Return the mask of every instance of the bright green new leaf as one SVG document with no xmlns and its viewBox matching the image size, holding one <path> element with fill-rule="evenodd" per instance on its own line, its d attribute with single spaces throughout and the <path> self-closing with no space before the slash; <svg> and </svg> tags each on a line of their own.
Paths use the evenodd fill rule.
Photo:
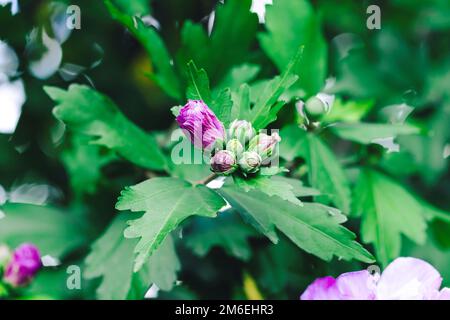
<svg viewBox="0 0 450 320">
<path fill-rule="evenodd" d="M 243 120 L 251 118 L 251 110 L 250 91 L 250 87 L 246 83 L 242 84 L 237 92 L 233 94 L 233 105 L 231 113 L 231 119 L 241 119 Z"/>
<path fill-rule="evenodd" d="M 262 48 L 277 66 L 279 71 L 282 72 L 296 53 L 299 46 L 304 46 L 303 56 L 301 62 L 295 65 L 293 73 L 299 77 L 299 80 L 295 87 L 301 88 L 306 96 L 310 96 L 319 92 L 325 84 L 325 80 L 327 73 L 327 48 L 326 43 L 320 29 L 320 24 L 308 0 L 275 0 L 273 5 L 266 8 L 266 24 L 267 32 L 259 33 L 259 40 Z"/>
<path fill-rule="evenodd" d="M 156 284 L 161 290 L 170 290 L 173 286 L 176 280 L 176 274 L 180 266 L 171 237 L 167 238 L 153 256 L 148 259 L 141 270 L 137 273 L 133 273 L 133 267 L 134 249 L 137 243 L 136 239 L 127 239 L 123 237 L 123 232 L 126 226 L 126 221 L 130 219 L 130 214 L 123 213 L 116 217 L 105 232 L 92 246 L 90 254 L 86 257 L 86 267 L 84 275 L 87 279 L 102 277 L 101 283 L 97 290 L 97 296 L 99 299 L 112 300 L 121 300 L 125 299 L 131 295 L 137 299 L 143 299 L 146 292 L 152 283 Z M 139 286 L 133 283 L 134 278 L 139 279 Z"/>
<path fill-rule="evenodd" d="M 274 242 L 278 242 L 277 229 L 283 233 L 300 248 L 325 260 L 329 261 L 334 256 L 347 260 L 356 259 L 368 263 L 374 262 L 373 257 L 361 245 L 354 241 L 355 235 L 347 229 L 341 225 L 347 218 L 337 210 L 317 203 L 305 203 L 303 207 L 296 205 L 277 197 L 268 197 L 263 193 L 256 191 L 242 192 L 242 189 L 234 187 L 224 187 L 219 192 L 226 200 L 259 230 L 267 236 Z"/>
<path fill-rule="evenodd" d="M 249 260 L 252 254 L 251 247 L 248 240 L 252 237 L 257 237 L 255 230 L 243 222 L 235 212 L 223 212 L 215 219 L 201 218 L 195 219 L 191 232 L 185 236 L 187 246 L 193 250 L 195 254 L 203 257 L 215 247 L 221 247 L 230 255 L 245 261 Z"/>
<path fill-rule="evenodd" d="M 247 111 L 241 111 L 238 113 L 243 113 L 248 115 L 248 119 L 253 125 L 254 129 L 263 129 L 269 124 L 277 119 L 277 115 L 280 109 L 284 106 L 286 102 L 280 99 L 283 94 L 288 89 L 298 80 L 298 76 L 294 74 L 294 67 L 302 60 L 303 48 L 297 47 L 296 53 L 281 75 L 274 78 L 266 83 L 261 93 L 258 97 L 253 107 Z"/>
<path fill-rule="evenodd" d="M 143 45 L 149 56 L 156 72 L 150 75 L 164 91 L 170 96 L 178 101 L 182 101 L 182 91 L 180 81 L 174 69 L 170 55 L 163 41 L 153 27 L 146 26 L 140 18 L 123 13 L 109 0 L 105 0 L 105 4 L 112 17 L 128 29 L 139 42 Z"/>
<path fill-rule="evenodd" d="M 280 145 L 280 155 L 290 162 L 297 157 L 301 157 L 305 159 L 308 167 L 308 174 L 310 185 L 319 190 L 323 194 L 315 199 L 325 203 L 332 202 L 345 213 L 350 213 L 351 194 L 348 180 L 339 161 L 327 145 L 318 137 L 312 133 L 308 133 L 294 124 L 283 129 L 280 134 L 283 139 Z"/>
<path fill-rule="evenodd" d="M 220 91 L 218 95 L 214 97 L 214 99 L 211 106 L 213 110 L 216 110 L 216 114 L 219 119 L 226 126 L 234 119 L 231 119 L 231 111 L 233 104 L 231 97 L 231 93 L 230 89 L 227 88 L 221 91 Z"/>
<path fill-rule="evenodd" d="M 230 116 L 232 105 L 231 94 L 230 89 L 225 89 L 221 91 L 215 96 L 213 97 L 210 90 L 209 80 L 205 70 L 203 69 L 198 69 L 193 61 L 188 62 L 188 83 L 186 95 L 188 99 L 197 100 L 203 100 L 208 105 L 218 118 L 221 121 L 226 125 L 231 121 Z"/>
<path fill-rule="evenodd" d="M 85 245 L 89 240 L 89 234 L 88 229 L 72 216 L 68 212 L 47 206 L 43 206 L 28 204 L 12 203 L 8 203 L 0 207 L 0 211 L 4 213 L 6 217 L 0 218 L 0 243 L 5 243 L 13 248 L 21 244 L 26 242 L 35 244 L 39 249 L 43 255 L 49 255 L 61 259 L 75 250 Z"/>
<path fill-rule="evenodd" d="M 188 85 L 186 91 L 186 95 L 188 99 L 197 100 L 202 100 L 211 107 L 212 101 L 212 96 L 210 90 L 210 86 L 208 77 L 206 71 L 203 69 L 198 69 L 193 61 L 190 61 L 187 65 L 187 73 Z"/>
<path fill-rule="evenodd" d="M 155 170 L 166 170 L 167 165 L 166 160 L 154 138 L 146 133 L 125 117 L 112 100 L 91 88 L 82 85 L 72 84 L 67 91 L 54 87 L 45 87 L 44 90 L 57 104 L 53 111 L 54 116 L 62 121 L 71 129 L 79 133 L 93 137 L 91 143 L 104 146 L 116 152 L 122 157 L 135 164 L 142 167 Z"/>
<path fill-rule="evenodd" d="M 233 176 L 235 184 L 240 188 L 246 192 L 248 192 L 251 190 L 258 190 L 270 196 L 277 196 L 285 200 L 297 205 L 302 205 L 302 202 L 299 200 L 294 192 L 294 186 L 290 183 L 283 179 L 277 179 L 274 177 L 260 175 L 247 179 L 237 175 Z"/>
<path fill-rule="evenodd" d="M 245 83 L 248 83 L 255 79 L 261 68 L 259 65 L 245 63 L 241 65 L 235 67 L 230 70 L 217 87 L 218 88 L 229 88 L 233 91 L 238 90 L 241 85 Z"/>
<path fill-rule="evenodd" d="M 130 210 L 134 212 L 146 212 L 141 218 L 129 222 L 129 226 L 125 231 L 126 238 L 141 238 L 135 249 L 137 254 L 134 270 L 137 271 L 142 267 L 146 260 L 158 247 L 169 233 L 188 217 L 195 215 L 210 217 L 215 217 L 218 210 L 226 204 L 223 199 L 213 191 L 202 185 L 194 186 L 184 181 L 173 178 L 153 178 L 131 187 L 126 188 L 121 194 L 116 205 L 117 210 Z"/>
<path fill-rule="evenodd" d="M 361 230 L 362 238 L 365 243 L 373 243 L 375 248 L 377 257 L 382 264 L 386 265 L 392 260 L 399 256 L 401 248 L 401 241 L 402 235 L 419 244 L 423 244 L 426 237 L 426 208 L 411 194 L 396 182 L 383 174 L 372 170 L 367 169 L 362 172 L 355 188 L 354 196 L 353 211 L 356 216 L 361 216 L 362 220 Z"/>
<path fill-rule="evenodd" d="M 404 124 L 389 124 L 367 123 L 339 123 L 329 128 L 341 138 L 353 141 L 358 143 L 367 144 L 373 143 L 378 139 L 395 138 L 400 135 L 405 135 L 418 133 L 419 129 L 416 127 Z"/>
</svg>

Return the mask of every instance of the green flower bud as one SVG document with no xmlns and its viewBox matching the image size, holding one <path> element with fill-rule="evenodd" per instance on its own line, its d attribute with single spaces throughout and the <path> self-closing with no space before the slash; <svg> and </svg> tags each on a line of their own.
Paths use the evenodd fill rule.
<svg viewBox="0 0 450 320">
<path fill-rule="evenodd" d="M 322 100 L 315 96 L 313 96 L 306 101 L 305 106 L 305 110 L 308 116 L 314 119 L 316 119 L 325 114 L 327 110 L 325 104 Z"/>
<path fill-rule="evenodd" d="M 333 95 L 321 92 L 316 95 L 316 96 L 309 98 L 306 102 L 304 106 L 304 111 L 309 119 L 313 121 L 320 120 L 321 117 L 330 111 L 334 103 L 335 96 Z"/>
<path fill-rule="evenodd" d="M 249 141 L 255 136 L 256 132 L 251 123 L 247 121 L 243 120 L 234 120 L 231 124 L 229 130 L 228 129 L 229 138 L 232 139 L 236 139 L 243 144 L 244 144 Z"/>
<path fill-rule="evenodd" d="M 277 132 L 273 132 L 270 136 L 264 133 L 259 134 L 250 141 L 248 150 L 256 152 L 260 155 L 263 163 L 270 159 L 274 154 L 276 150 L 277 144 L 282 140 Z"/>
<path fill-rule="evenodd" d="M 233 152 L 235 155 L 240 156 L 244 150 L 244 148 L 238 139 L 232 139 L 230 140 L 229 140 L 226 146 L 226 149 L 229 151 Z"/>
<path fill-rule="evenodd" d="M 258 171 L 261 164 L 262 160 L 260 156 L 257 152 L 251 151 L 247 151 L 242 154 L 242 156 L 239 161 L 239 165 L 242 171 L 246 173 L 254 173 Z"/>
</svg>

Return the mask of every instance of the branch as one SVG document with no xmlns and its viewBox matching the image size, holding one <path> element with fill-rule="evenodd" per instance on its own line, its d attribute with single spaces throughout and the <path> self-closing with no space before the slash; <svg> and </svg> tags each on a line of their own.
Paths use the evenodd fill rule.
<svg viewBox="0 0 450 320">
<path fill-rule="evenodd" d="M 201 185 L 199 184 L 205 185 L 212 181 L 219 176 L 215 173 L 213 173 L 203 179 L 196 182 L 195 185 Z"/>
</svg>

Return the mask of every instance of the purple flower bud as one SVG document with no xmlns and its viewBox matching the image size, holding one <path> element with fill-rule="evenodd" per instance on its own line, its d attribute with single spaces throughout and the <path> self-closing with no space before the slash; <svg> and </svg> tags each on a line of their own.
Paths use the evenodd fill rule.
<svg viewBox="0 0 450 320">
<path fill-rule="evenodd" d="M 185 133 L 189 138 L 193 144 L 199 148 L 207 149 L 212 147 L 216 141 L 223 141 L 225 136 L 225 131 L 222 123 L 217 118 L 215 115 L 203 101 L 199 100 L 188 100 L 188 103 L 181 109 L 179 114 L 176 118 L 180 128 L 184 129 Z"/>
<path fill-rule="evenodd" d="M 253 151 L 258 153 L 261 156 L 263 164 L 265 164 L 267 160 L 273 156 L 276 150 L 277 144 L 282 140 L 277 132 L 275 132 L 270 135 L 263 133 L 259 134 L 250 141 L 249 146 L 249 151 Z"/>
<path fill-rule="evenodd" d="M 236 157 L 234 153 L 230 151 L 226 150 L 219 150 L 211 159 L 211 167 L 212 171 L 218 173 L 223 174 L 225 175 L 230 174 L 235 171 L 236 167 Z"/>
<path fill-rule="evenodd" d="M 41 258 L 39 251 L 35 245 L 29 244 L 23 244 L 14 251 L 11 259 L 6 267 L 4 278 L 4 281 L 16 287 L 22 286 L 28 284 L 42 266 Z"/>
</svg>

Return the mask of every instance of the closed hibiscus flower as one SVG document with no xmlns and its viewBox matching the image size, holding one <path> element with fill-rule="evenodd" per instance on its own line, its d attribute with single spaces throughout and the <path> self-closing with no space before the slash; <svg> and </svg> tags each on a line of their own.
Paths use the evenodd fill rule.
<svg viewBox="0 0 450 320">
<path fill-rule="evenodd" d="M 4 277 L 4 281 L 15 287 L 19 287 L 27 284 L 31 281 L 42 266 L 41 257 L 40 253 L 37 247 L 32 244 L 23 244 L 15 249 L 9 262 L 6 267 Z"/>
<path fill-rule="evenodd" d="M 345 273 L 336 278 L 331 277 L 327 277 L 316 279 L 306 290 L 301 296 L 301 300 L 450 300 L 450 289 L 446 288 L 440 289 L 442 281 L 442 277 L 436 269 L 428 263 L 419 259 L 407 257 L 396 258 L 391 264 L 389 264 L 380 276 L 370 274 L 367 270 Z"/>
<path fill-rule="evenodd" d="M 224 141 L 225 137 L 225 130 L 223 124 L 218 119 L 211 109 L 201 100 L 189 100 L 187 104 L 181 109 L 179 115 L 175 118 L 181 128 L 195 146 L 199 148 L 206 149 L 213 147 L 216 142 L 219 143 Z"/>
</svg>

